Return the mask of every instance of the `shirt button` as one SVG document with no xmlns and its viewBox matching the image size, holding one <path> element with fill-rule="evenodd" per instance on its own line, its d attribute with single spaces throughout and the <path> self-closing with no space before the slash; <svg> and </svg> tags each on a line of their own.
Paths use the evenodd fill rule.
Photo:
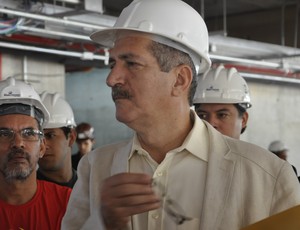
<svg viewBox="0 0 300 230">
<path fill-rule="evenodd" d="M 163 171 L 162 173 L 161 171 L 157 173 L 157 176 L 160 177 L 163 175 Z"/>
<path fill-rule="evenodd" d="M 158 214 L 152 214 L 152 218 L 156 220 L 160 217 L 159 216 Z"/>
</svg>

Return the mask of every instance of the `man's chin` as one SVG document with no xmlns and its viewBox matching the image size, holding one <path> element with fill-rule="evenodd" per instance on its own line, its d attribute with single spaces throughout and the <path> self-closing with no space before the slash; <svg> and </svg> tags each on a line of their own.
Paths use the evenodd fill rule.
<svg viewBox="0 0 300 230">
<path fill-rule="evenodd" d="M 122 123 L 127 124 L 131 123 L 134 120 L 136 116 L 136 108 L 129 103 L 124 103 L 116 105 L 116 110 L 115 115 L 117 120 Z"/>
<path fill-rule="evenodd" d="M 6 181 L 10 182 L 15 181 L 24 181 L 28 178 L 32 171 L 30 168 L 14 167 L 16 168 L 8 168 L 6 169 L 4 174 Z"/>
<path fill-rule="evenodd" d="M 116 119 L 120 122 L 126 124 L 130 122 L 130 120 L 128 116 L 127 117 L 125 113 L 124 115 L 124 111 L 123 113 L 121 112 L 116 112 Z"/>
<path fill-rule="evenodd" d="M 123 116 L 120 116 L 116 115 L 116 118 L 119 122 L 127 124 L 126 123 L 126 118 L 125 120 Z"/>
</svg>

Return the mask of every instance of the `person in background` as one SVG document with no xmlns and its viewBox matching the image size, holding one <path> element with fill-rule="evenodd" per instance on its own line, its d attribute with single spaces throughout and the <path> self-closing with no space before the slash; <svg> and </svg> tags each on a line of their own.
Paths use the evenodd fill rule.
<svg viewBox="0 0 300 230">
<path fill-rule="evenodd" d="M 77 169 L 80 159 L 86 154 L 92 150 L 95 143 L 94 136 L 94 129 L 90 124 L 86 122 L 82 122 L 76 127 L 77 137 L 76 142 L 78 147 L 78 151 L 77 153 L 72 155 L 72 162 L 73 168 Z"/>
<path fill-rule="evenodd" d="M 62 222 L 62 230 L 79 229 L 119 229 L 142 230 L 178 229 L 199 230 L 238 230 L 254 222 L 294 206 L 300 204 L 300 187 L 289 164 L 270 154 L 267 150 L 255 145 L 222 135 L 208 123 L 200 119 L 191 107 L 197 82 L 195 76 L 208 70 L 211 62 L 208 55 L 208 33 L 205 23 L 199 14 L 185 2 L 178 0 L 134 0 L 124 9 L 113 27 L 98 31 L 91 35 L 92 40 L 111 48 L 109 61 L 111 69 L 106 81 L 112 92 L 112 98 L 116 107 L 116 119 L 135 131 L 133 137 L 129 140 L 101 147 L 89 152 L 81 159 L 78 169 L 78 180 L 72 192 L 66 213 Z"/>
<path fill-rule="evenodd" d="M 49 114 L 36 91 L 30 85 L 12 78 L 8 78 L 5 80 L 0 81 L 0 181 L 0 221 L 1 229 L 30 229 L 59 230 L 62 218 L 65 212 L 71 191 L 70 188 L 60 186 L 50 182 L 37 180 L 36 171 L 39 159 L 43 157 L 46 149 L 43 134 L 43 127 L 49 119 Z"/>
<path fill-rule="evenodd" d="M 193 102 L 197 115 L 211 124 L 216 129 L 223 134 L 233 138 L 240 139 L 240 135 L 245 131 L 247 125 L 248 117 L 247 109 L 251 107 L 249 89 L 246 82 L 237 71 L 235 68 L 230 68 L 226 69 L 223 65 L 220 65 L 216 68 L 212 68 L 206 73 L 199 77 L 198 83 Z"/>
<path fill-rule="evenodd" d="M 71 153 L 72 155 L 72 147 L 76 139 L 76 134 L 75 127 L 76 125 L 72 108 L 67 101 L 62 98 L 58 93 L 51 93 L 45 92 L 41 94 L 42 103 L 43 102 L 50 114 L 50 119 L 44 129 L 44 133 L 46 144 L 46 151 L 44 157 L 39 160 L 39 167 L 37 173 L 37 179 L 53 182 L 60 185 L 72 188 L 77 180 L 77 174 L 76 170 L 72 168 Z"/>
<path fill-rule="evenodd" d="M 284 160 L 285 161 L 287 161 L 288 157 L 288 149 L 286 145 L 281 141 L 279 140 L 274 140 L 276 141 L 272 141 L 269 145 L 268 150 L 273 153 L 278 157 Z M 296 167 L 292 165 L 291 165 L 296 175 L 298 176 Z"/>
</svg>

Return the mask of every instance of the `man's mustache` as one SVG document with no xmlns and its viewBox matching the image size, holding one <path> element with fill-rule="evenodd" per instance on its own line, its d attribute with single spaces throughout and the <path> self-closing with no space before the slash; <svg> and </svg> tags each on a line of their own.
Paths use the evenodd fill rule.
<svg viewBox="0 0 300 230">
<path fill-rule="evenodd" d="M 23 157 L 28 161 L 30 160 L 30 158 L 29 154 L 22 149 L 12 149 L 8 154 L 8 161 L 9 161 L 15 158 L 16 156 Z"/>
<path fill-rule="evenodd" d="M 113 87 L 112 88 L 112 97 L 113 101 L 117 100 L 118 99 L 130 99 L 131 97 L 130 93 L 126 90 L 122 89 L 122 87 L 120 86 L 115 86 Z"/>
</svg>

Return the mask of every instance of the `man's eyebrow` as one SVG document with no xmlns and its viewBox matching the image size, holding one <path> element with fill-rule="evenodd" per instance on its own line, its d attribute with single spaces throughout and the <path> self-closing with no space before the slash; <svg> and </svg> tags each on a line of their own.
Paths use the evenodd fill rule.
<svg viewBox="0 0 300 230">
<path fill-rule="evenodd" d="M 29 129 L 36 130 L 34 129 L 38 130 L 38 128 L 34 128 L 33 126 L 27 126 L 29 127 L 25 127 L 19 130 Z M 0 130 L 14 130 L 14 129 L 7 127 L 0 127 Z"/>
<path fill-rule="evenodd" d="M 54 130 L 50 130 L 44 129 L 44 133 L 55 133 L 55 131 Z"/>
<path fill-rule="evenodd" d="M 195 111 L 200 112 L 206 113 L 208 112 L 202 109 L 199 109 Z"/>
<path fill-rule="evenodd" d="M 141 58 L 141 56 L 136 54 L 130 53 L 124 53 L 126 54 L 121 54 L 117 56 L 119 59 L 123 60 L 135 58 Z M 110 57 L 109 60 L 111 62 L 115 61 L 116 58 L 112 57 Z"/>
<path fill-rule="evenodd" d="M 216 112 L 226 112 L 230 111 L 230 110 L 226 108 L 222 108 L 215 111 Z M 208 112 L 208 111 L 202 109 L 198 109 L 197 112 L 209 113 Z"/>
<path fill-rule="evenodd" d="M 222 108 L 222 109 L 217 110 L 217 112 L 229 112 L 230 110 L 226 108 Z"/>
</svg>

